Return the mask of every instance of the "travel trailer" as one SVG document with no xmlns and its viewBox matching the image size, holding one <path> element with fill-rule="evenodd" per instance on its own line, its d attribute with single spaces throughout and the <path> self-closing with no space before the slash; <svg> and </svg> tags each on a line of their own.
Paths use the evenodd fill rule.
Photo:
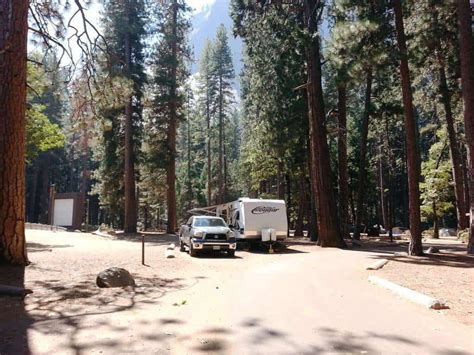
<svg viewBox="0 0 474 355">
<path fill-rule="evenodd" d="M 223 218 L 232 230 L 237 240 L 250 242 L 254 241 L 267 242 L 283 241 L 288 236 L 288 225 L 285 201 L 281 200 L 253 199 L 247 198 L 240 198 L 235 201 L 211 207 L 194 209 L 189 212 L 192 214 L 199 214 L 214 215 Z"/>
</svg>

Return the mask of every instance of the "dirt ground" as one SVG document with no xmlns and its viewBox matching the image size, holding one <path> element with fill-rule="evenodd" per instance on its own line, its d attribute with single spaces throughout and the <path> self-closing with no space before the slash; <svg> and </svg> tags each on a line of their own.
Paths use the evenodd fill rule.
<svg viewBox="0 0 474 355">
<path fill-rule="evenodd" d="M 460 255 L 462 245 L 452 240 L 439 240 L 441 254 L 424 258 L 392 257 L 393 251 L 406 249 L 405 245 L 387 247 L 385 243 L 363 243 L 363 247 L 350 250 L 322 249 L 304 240 L 288 241 L 288 250 L 272 255 L 256 252 L 238 251 L 235 258 L 211 255 L 193 258 L 176 250 L 176 258 L 167 260 L 164 256 L 167 245 L 176 241 L 176 237 L 161 235 L 146 235 L 146 266 L 141 265 L 141 240 L 137 237 L 118 236 L 111 238 L 89 234 L 60 232 L 26 231 L 31 265 L 26 268 L 0 268 L 0 284 L 24 286 L 33 290 L 23 301 L 12 298 L 0 298 L 0 354 L 177 353 L 241 353 L 245 354 L 328 353 L 406 353 L 470 354 L 474 350 L 473 335 L 473 295 L 474 259 Z M 368 283 L 367 276 L 373 273 L 448 301 L 449 310 L 437 312 L 412 304 Z M 133 274 L 138 286 L 134 289 L 98 289 L 95 284 L 96 274 L 111 266 L 123 267 Z M 392 260 L 380 271 L 368 272 L 364 268 L 375 259 L 384 257 Z M 409 317 L 410 324 L 399 327 Z"/>
<path fill-rule="evenodd" d="M 423 257 L 393 256 L 394 252 L 406 251 L 407 242 L 402 242 L 396 249 L 383 242 L 374 248 L 382 254 L 376 258 L 385 258 L 391 261 L 382 269 L 377 271 L 377 275 L 404 286 L 444 301 L 450 310 L 439 312 L 467 325 L 474 325 L 474 257 L 466 255 L 466 244 L 459 241 L 454 237 L 443 237 L 439 239 L 430 239 L 423 241 L 425 251 L 431 246 L 437 247 L 441 253 L 433 254 L 427 254 Z M 369 243 L 369 249 L 373 246 Z"/>
</svg>

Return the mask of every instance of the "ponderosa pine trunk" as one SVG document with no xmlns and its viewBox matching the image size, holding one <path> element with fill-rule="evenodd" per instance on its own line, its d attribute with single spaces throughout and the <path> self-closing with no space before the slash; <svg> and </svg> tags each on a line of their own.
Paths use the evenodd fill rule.
<svg viewBox="0 0 474 355">
<path fill-rule="evenodd" d="M 387 187 L 385 175 L 385 168 L 384 163 L 382 158 L 383 150 L 383 143 L 379 141 L 378 172 L 379 190 L 380 200 L 380 206 L 382 218 L 382 223 L 384 228 L 388 228 L 389 224 L 389 213 L 387 197 L 386 191 Z"/>
<path fill-rule="evenodd" d="M 347 95 L 346 84 L 344 83 L 338 86 L 338 173 L 339 181 L 338 179 L 339 197 L 339 220 L 341 228 L 341 233 L 343 238 L 349 238 L 350 236 L 348 226 L 349 222 L 348 213 L 348 197 L 349 193 L 348 180 L 348 168 L 347 145 L 347 124 L 346 103 Z"/>
<path fill-rule="evenodd" d="M 209 207 L 212 203 L 212 169 L 211 146 L 211 126 L 210 103 L 210 98 L 207 93 L 206 104 L 206 112 L 207 134 L 207 202 Z"/>
<path fill-rule="evenodd" d="M 469 221 L 466 215 L 467 209 L 464 196 L 464 184 L 465 184 L 463 175 L 462 158 L 454 125 L 454 119 L 451 106 L 451 94 L 447 83 L 446 74 L 444 63 L 441 63 L 439 74 L 440 83 L 439 87 L 442 103 L 444 107 L 446 119 L 446 124 L 448 136 L 451 160 L 452 164 L 452 172 L 454 183 L 458 229 L 464 229 L 468 228 Z"/>
<path fill-rule="evenodd" d="M 470 216 L 469 241 L 467 251 L 470 254 L 474 254 L 474 68 L 474 55 L 472 29 L 472 14 L 469 0 L 457 0 L 457 10 L 459 33 L 461 68 L 461 73 L 462 93 L 464 105 L 464 123 L 467 146 L 468 166 L 469 193 L 470 201 Z"/>
<path fill-rule="evenodd" d="M 219 142 L 218 165 L 218 203 L 223 203 L 224 188 L 223 175 L 224 160 L 223 153 L 223 131 L 224 127 L 223 106 L 223 78 L 219 76 L 219 104 L 218 108 L 219 130 Z"/>
<path fill-rule="evenodd" d="M 167 172 L 167 202 L 168 216 L 167 233 L 172 234 L 176 232 L 177 226 L 176 193 L 176 149 L 177 119 L 177 66 L 178 62 L 177 57 L 177 15 L 178 9 L 177 0 L 173 0 L 173 14 L 172 33 L 173 39 L 171 43 L 172 60 L 171 73 L 171 81 L 170 94 L 169 109 L 170 113 L 168 131 L 168 148 L 169 152 Z"/>
<path fill-rule="evenodd" d="M 435 239 L 439 239 L 439 218 L 437 212 L 437 206 L 435 202 L 434 201 L 432 205 L 433 213 L 433 238 Z"/>
<path fill-rule="evenodd" d="M 334 196 L 331 172 L 330 159 L 325 122 L 325 113 L 322 84 L 320 45 L 320 40 L 318 36 L 314 36 L 307 47 L 307 60 L 308 82 L 307 89 L 309 120 L 309 132 L 311 152 L 311 181 L 314 188 L 315 196 L 314 196 L 317 213 L 318 229 L 318 244 L 324 247 L 344 247 L 345 243 L 341 235 L 339 227 L 336 202 Z M 317 0 L 306 0 L 304 8 L 305 12 L 305 19 L 309 33 L 313 35 L 317 33 L 318 29 L 316 8 L 320 5 Z"/>
<path fill-rule="evenodd" d="M 398 46 L 400 53 L 400 73 L 402 85 L 402 90 L 404 113 L 404 124 L 406 136 L 407 165 L 408 175 L 409 213 L 410 230 L 411 238 L 409 248 L 409 254 L 419 256 L 423 255 L 423 251 L 421 233 L 420 192 L 419 186 L 421 170 L 418 141 L 417 136 L 417 125 L 414 113 L 410 74 L 408 63 L 407 50 L 403 19 L 403 14 L 401 0 L 394 0 L 395 23 Z"/>
<path fill-rule="evenodd" d="M 124 219 L 124 233 L 137 233 L 137 210 L 135 184 L 135 164 L 134 160 L 133 123 L 133 114 L 132 97 L 130 97 L 125 108 L 125 133 L 124 156 L 124 210 L 125 214 Z M 127 76 L 131 77 L 131 54 L 132 50 L 131 45 L 131 33 L 126 31 L 124 40 L 125 60 L 125 68 Z M 126 4 L 125 9 L 128 22 L 128 5 Z"/>
<path fill-rule="evenodd" d="M 353 238 L 357 240 L 360 238 L 362 219 L 366 196 L 365 197 L 366 175 L 366 168 L 368 136 L 370 113 L 371 106 L 372 86 L 373 75 L 372 74 L 372 67 L 368 67 L 366 73 L 366 85 L 364 107 L 364 111 L 362 119 L 360 145 L 359 158 L 358 185 L 356 201 L 356 205 L 355 228 Z"/>
<path fill-rule="evenodd" d="M 23 265 L 28 265 L 25 236 L 25 131 L 26 121 L 25 112 L 26 108 L 27 42 L 28 20 L 28 10 L 29 0 L 0 0 L 0 263 Z"/>
<path fill-rule="evenodd" d="M 306 197 L 305 180 L 305 176 L 303 172 L 301 172 L 298 178 L 298 207 L 297 218 L 295 226 L 295 236 L 299 237 L 303 236 L 303 228 L 305 211 L 306 201 Z"/>
</svg>

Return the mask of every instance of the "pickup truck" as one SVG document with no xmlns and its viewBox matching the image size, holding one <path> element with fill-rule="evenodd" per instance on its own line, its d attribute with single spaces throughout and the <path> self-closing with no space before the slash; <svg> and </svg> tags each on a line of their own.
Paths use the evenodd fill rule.
<svg viewBox="0 0 474 355">
<path fill-rule="evenodd" d="M 187 222 L 186 224 L 181 226 L 179 234 L 179 239 L 180 251 L 184 252 L 188 247 L 190 256 L 196 256 L 198 251 L 204 250 L 221 251 L 225 251 L 229 257 L 234 257 L 237 244 L 233 233 L 222 218 L 218 217 L 202 216 L 192 216 Z"/>
</svg>

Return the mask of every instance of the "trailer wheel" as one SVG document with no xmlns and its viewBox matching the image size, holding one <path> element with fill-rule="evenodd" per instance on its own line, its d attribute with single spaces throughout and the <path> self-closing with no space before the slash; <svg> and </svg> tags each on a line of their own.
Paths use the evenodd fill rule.
<svg viewBox="0 0 474 355">
<path fill-rule="evenodd" d="M 189 250 L 189 254 L 191 257 L 195 257 L 197 256 L 197 252 L 193 247 L 192 241 L 190 244 Z"/>
</svg>

